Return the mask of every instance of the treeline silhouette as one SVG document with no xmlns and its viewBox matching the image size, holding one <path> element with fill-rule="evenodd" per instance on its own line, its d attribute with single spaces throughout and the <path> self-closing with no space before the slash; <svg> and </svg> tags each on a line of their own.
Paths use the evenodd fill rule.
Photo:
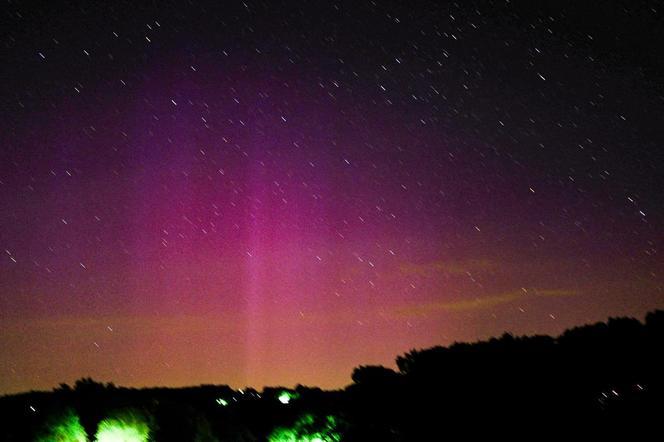
<svg viewBox="0 0 664 442">
<path fill-rule="evenodd" d="M 632 318 L 611 318 L 606 322 L 574 328 L 557 337 L 543 336 L 514 337 L 510 334 L 477 343 L 463 343 L 412 351 L 395 359 L 399 371 L 380 366 L 361 366 L 353 369 L 352 384 L 341 390 L 329 391 L 301 386 L 291 389 L 281 387 L 235 390 L 227 386 L 207 385 L 185 388 L 123 388 L 86 378 L 78 380 L 73 387 L 62 384 L 51 392 L 33 392 L 0 397 L 0 441 L 145 441 L 401 441 L 456 440 L 474 436 L 524 436 L 540 440 L 556 435 L 593 440 L 627 430 L 632 436 L 649 430 L 661 434 L 661 422 L 664 417 L 664 310 L 648 313 L 644 323 Z"/>
</svg>

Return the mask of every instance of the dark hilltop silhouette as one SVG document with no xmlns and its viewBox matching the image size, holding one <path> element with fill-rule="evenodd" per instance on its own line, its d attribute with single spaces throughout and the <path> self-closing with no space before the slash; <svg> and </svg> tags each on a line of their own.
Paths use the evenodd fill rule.
<svg viewBox="0 0 664 442">
<path fill-rule="evenodd" d="M 658 441 L 664 409 L 663 377 L 664 311 L 649 312 L 644 323 L 632 318 L 611 318 L 606 322 L 569 329 L 558 337 L 505 335 L 485 341 L 414 350 L 397 358 L 398 372 L 382 366 L 359 366 L 352 372 L 352 384 L 341 390 L 329 391 L 301 386 L 292 389 L 279 387 L 235 390 L 222 384 L 183 388 L 125 388 L 80 378 L 73 387 L 63 384 L 51 392 L 32 392 L 0 397 L 1 441 L 235 441 L 406 441 L 461 440 L 475 436 L 509 436 L 541 440 L 556 435 L 571 439 L 595 440 L 627 430 L 635 441 L 648 431 Z"/>
</svg>

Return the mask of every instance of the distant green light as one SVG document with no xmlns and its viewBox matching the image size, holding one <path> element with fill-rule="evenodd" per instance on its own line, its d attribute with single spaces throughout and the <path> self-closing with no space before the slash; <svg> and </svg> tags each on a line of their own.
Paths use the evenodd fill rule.
<svg viewBox="0 0 664 442">
<path fill-rule="evenodd" d="M 227 406 L 229 403 L 225 399 L 221 398 L 217 398 L 216 401 L 216 403 L 222 406 Z"/>
<path fill-rule="evenodd" d="M 292 393 L 288 391 L 285 390 L 281 392 L 277 398 L 282 404 L 287 404 L 291 402 L 292 400 L 297 399 L 298 395 L 296 393 Z"/>
<path fill-rule="evenodd" d="M 149 439 L 150 427 L 146 421 L 132 414 L 128 414 L 125 416 L 103 419 L 99 424 L 95 442 L 147 442 Z"/>
<path fill-rule="evenodd" d="M 89 442 L 85 430 L 81 424 L 78 415 L 73 411 L 68 409 L 58 418 L 51 421 L 50 425 L 48 425 L 44 434 L 36 439 L 36 442 L 50 442 L 54 441 L 69 442 Z"/>
</svg>

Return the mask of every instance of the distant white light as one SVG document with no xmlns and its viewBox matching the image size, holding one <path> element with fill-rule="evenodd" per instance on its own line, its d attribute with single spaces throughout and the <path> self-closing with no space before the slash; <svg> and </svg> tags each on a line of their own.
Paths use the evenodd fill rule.
<svg viewBox="0 0 664 442">
<path fill-rule="evenodd" d="M 286 391 L 284 391 L 277 398 L 279 402 L 283 404 L 287 404 L 293 399 L 293 395 L 290 393 Z"/>
</svg>

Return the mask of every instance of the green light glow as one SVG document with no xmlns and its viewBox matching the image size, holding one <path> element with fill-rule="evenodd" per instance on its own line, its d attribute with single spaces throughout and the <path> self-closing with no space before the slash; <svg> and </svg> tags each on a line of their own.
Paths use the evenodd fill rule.
<svg viewBox="0 0 664 442">
<path fill-rule="evenodd" d="M 298 395 L 294 393 L 284 390 L 278 395 L 277 399 L 283 404 L 287 404 L 291 402 L 292 400 L 297 399 Z"/>
<path fill-rule="evenodd" d="M 340 434 L 336 431 L 337 419 L 333 416 L 327 416 L 324 421 L 316 420 L 312 414 L 305 414 L 297 421 L 292 428 L 277 428 L 272 432 L 268 438 L 269 442 L 339 442 L 341 438 Z"/>
<path fill-rule="evenodd" d="M 95 442 L 146 442 L 149 440 L 150 428 L 149 424 L 142 418 L 135 413 L 124 413 L 123 415 L 104 419 L 99 424 Z"/>
<path fill-rule="evenodd" d="M 55 441 L 62 442 L 89 442 L 84 428 L 80 423 L 78 415 L 72 409 L 66 409 L 63 414 L 49 423 L 44 434 L 36 439 L 36 442 L 51 442 Z"/>
<path fill-rule="evenodd" d="M 217 398 L 216 401 L 216 403 L 222 406 L 227 406 L 229 403 L 225 399 L 221 398 Z"/>
</svg>

